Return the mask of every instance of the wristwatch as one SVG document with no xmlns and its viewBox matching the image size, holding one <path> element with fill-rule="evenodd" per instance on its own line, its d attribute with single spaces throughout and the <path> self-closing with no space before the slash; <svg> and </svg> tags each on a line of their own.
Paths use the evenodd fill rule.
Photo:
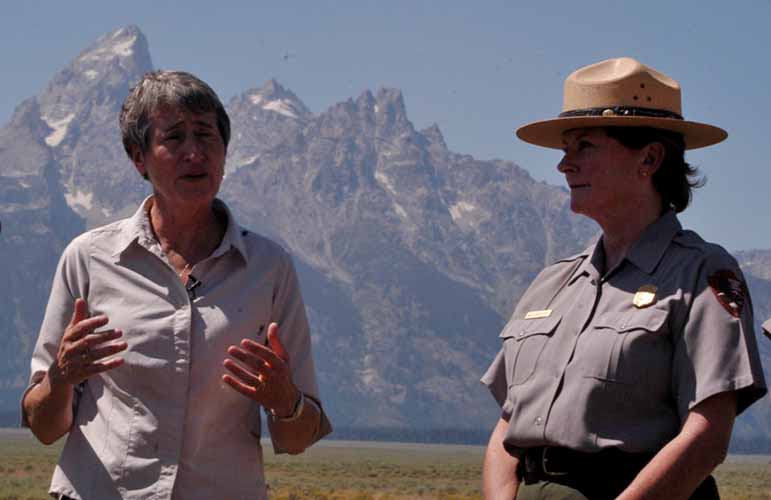
<svg viewBox="0 0 771 500">
<path fill-rule="evenodd" d="M 291 422 L 298 419 L 302 413 L 304 408 L 305 400 L 305 396 L 303 392 L 298 390 L 299 395 L 291 414 L 287 416 L 278 416 L 273 409 L 270 409 L 269 412 L 271 416 L 274 421 L 283 422 Z"/>
</svg>

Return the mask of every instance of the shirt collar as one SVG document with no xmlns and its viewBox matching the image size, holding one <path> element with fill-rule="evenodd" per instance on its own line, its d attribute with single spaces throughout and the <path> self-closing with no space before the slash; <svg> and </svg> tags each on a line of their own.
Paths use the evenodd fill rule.
<svg viewBox="0 0 771 500">
<path fill-rule="evenodd" d="M 674 211 L 669 210 L 646 228 L 625 258 L 640 269 L 648 274 L 652 274 L 666 251 L 675 235 L 683 229 Z M 604 251 L 599 239 L 578 256 L 584 257 L 584 260 L 577 271 L 572 276 L 570 283 L 576 280 L 579 276 L 588 275 L 596 278 L 600 276 L 600 262 L 604 262 Z"/>
<path fill-rule="evenodd" d="M 136 243 L 147 248 L 155 241 L 149 226 L 149 221 L 147 213 L 152 195 L 145 198 L 133 215 L 129 218 L 121 222 L 120 229 L 117 236 L 113 254 L 116 257 L 127 250 L 132 244 Z"/>
<path fill-rule="evenodd" d="M 213 205 L 214 210 L 221 213 L 226 216 L 227 226 L 226 232 L 219 247 L 212 253 L 212 257 L 217 257 L 227 252 L 231 247 L 236 249 L 241 255 L 245 263 L 248 262 L 248 254 L 244 238 L 248 232 L 237 223 L 230 210 L 226 204 L 219 199 L 215 199 Z"/>
<path fill-rule="evenodd" d="M 669 210 L 646 228 L 639 239 L 634 245 L 626 257 L 626 259 L 643 271 L 649 274 L 653 273 L 676 234 L 683 229 L 674 211 Z"/>
<path fill-rule="evenodd" d="M 152 195 L 149 195 L 142 203 L 135 213 L 128 219 L 124 221 L 125 225 L 121 229 L 115 249 L 114 255 L 116 256 L 122 253 L 131 245 L 135 243 L 149 250 L 159 244 L 150 226 L 149 209 L 152 202 Z M 231 247 L 236 249 L 240 254 L 245 262 L 248 262 L 248 255 L 244 238 L 247 233 L 235 220 L 227 205 L 219 199 L 215 199 L 213 203 L 213 209 L 225 216 L 227 223 L 227 229 L 220 244 L 212 253 L 211 257 L 218 257 L 229 251 Z"/>
<path fill-rule="evenodd" d="M 599 273 L 594 264 L 595 256 L 596 251 L 602 247 L 599 244 L 599 240 L 596 241 L 575 257 L 583 259 L 581 263 L 573 273 L 568 283 L 570 285 L 580 277 L 584 275 L 597 276 Z"/>
</svg>

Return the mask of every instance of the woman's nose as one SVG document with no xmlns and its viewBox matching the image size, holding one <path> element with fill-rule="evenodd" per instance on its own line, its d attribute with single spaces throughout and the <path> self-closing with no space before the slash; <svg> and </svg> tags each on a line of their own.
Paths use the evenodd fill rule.
<svg viewBox="0 0 771 500">
<path fill-rule="evenodd" d="M 575 167 L 568 159 L 566 153 L 557 165 L 557 170 L 563 174 L 571 171 L 575 171 Z"/>
<path fill-rule="evenodd" d="M 193 161 L 198 161 L 204 157 L 204 148 L 202 143 L 193 136 L 186 139 L 183 145 L 183 152 L 184 158 Z"/>
</svg>

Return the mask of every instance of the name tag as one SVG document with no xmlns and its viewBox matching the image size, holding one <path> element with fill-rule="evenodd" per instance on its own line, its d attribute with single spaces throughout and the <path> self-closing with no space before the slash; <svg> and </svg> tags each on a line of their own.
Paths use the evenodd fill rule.
<svg viewBox="0 0 771 500">
<path fill-rule="evenodd" d="M 549 317 L 553 311 L 550 309 L 540 310 L 530 311 L 526 314 L 524 319 L 528 320 L 529 319 L 539 319 Z"/>
</svg>

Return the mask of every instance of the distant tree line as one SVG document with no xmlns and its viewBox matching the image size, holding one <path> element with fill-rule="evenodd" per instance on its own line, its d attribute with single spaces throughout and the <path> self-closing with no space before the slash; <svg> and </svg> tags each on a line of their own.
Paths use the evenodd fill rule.
<svg viewBox="0 0 771 500">
<path fill-rule="evenodd" d="M 729 453 L 736 454 L 756 454 L 771 455 L 771 438 L 743 438 L 733 437 L 729 447 Z"/>
<path fill-rule="evenodd" d="M 13 411 L 4 411 L 0 412 L 0 427 L 7 428 L 18 427 L 20 422 L 20 414 L 18 410 Z"/>
<path fill-rule="evenodd" d="M 412 428 L 393 428 L 383 427 L 369 428 L 347 427 L 334 427 L 334 432 L 330 435 L 330 439 L 343 440 L 395 442 L 451 444 L 485 445 L 489 439 L 490 430 L 446 428 L 442 429 Z"/>
<path fill-rule="evenodd" d="M 328 439 L 348 440 L 422 443 L 484 445 L 488 442 L 491 430 L 483 429 L 455 429 L 451 428 L 439 429 L 393 428 L 370 428 L 336 427 Z M 733 437 L 730 445 L 729 453 L 736 454 L 771 454 L 771 438 L 760 437 L 756 438 L 741 438 Z"/>
<path fill-rule="evenodd" d="M 489 438 L 490 430 L 485 429 L 431 428 L 397 428 L 381 427 L 371 428 L 349 427 L 335 427 L 333 432 L 328 439 L 343 440 L 442 444 L 486 445 Z M 764 437 L 752 438 L 743 438 L 733 437 L 730 445 L 729 453 L 736 454 L 758 454 L 771 455 L 771 438 Z M 0 412 L 0 427 L 10 428 L 18 427 L 20 419 L 18 410 Z M 262 435 L 267 436 L 266 429 Z"/>
</svg>

